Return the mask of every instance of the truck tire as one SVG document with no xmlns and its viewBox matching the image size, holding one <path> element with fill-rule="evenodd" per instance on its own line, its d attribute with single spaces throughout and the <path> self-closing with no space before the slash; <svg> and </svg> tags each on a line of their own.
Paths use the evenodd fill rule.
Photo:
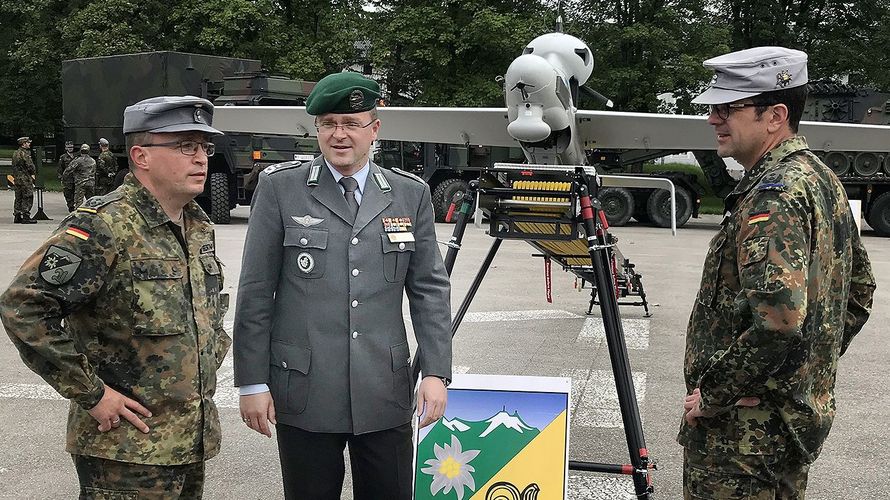
<svg viewBox="0 0 890 500">
<path fill-rule="evenodd" d="M 877 197 L 872 204 L 866 217 L 868 223 L 880 236 L 890 236 L 890 192 L 885 192 Z"/>
<path fill-rule="evenodd" d="M 228 224 L 230 221 L 229 182 L 228 175 L 223 172 L 215 172 L 210 174 L 210 211 L 209 215 L 212 221 L 217 224 Z"/>
<path fill-rule="evenodd" d="M 457 192 L 466 192 L 469 188 L 468 182 L 463 179 L 457 178 L 449 178 L 441 181 L 435 188 L 432 194 L 432 203 L 434 208 L 435 218 L 436 222 L 444 222 L 451 203 L 454 196 Z"/>
<path fill-rule="evenodd" d="M 634 197 L 634 203 L 633 218 L 639 222 L 645 224 L 651 223 L 648 212 L 647 204 L 651 193 L 647 191 L 637 190 L 632 193 Z"/>
<path fill-rule="evenodd" d="M 597 197 L 601 204 L 607 220 L 610 226 L 625 226 L 633 214 L 634 208 L 634 200 L 632 194 L 626 188 L 616 187 L 607 187 L 599 190 Z"/>
<path fill-rule="evenodd" d="M 670 221 L 671 209 L 670 204 L 671 200 L 669 191 L 665 189 L 656 189 L 649 197 L 647 204 L 647 212 L 652 223 L 660 227 L 671 227 Z M 676 202 L 676 226 L 681 227 L 688 221 L 691 216 L 693 203 L 692 198 L 687 189 L 679 186 L 675 186 Z"/>
</svg>

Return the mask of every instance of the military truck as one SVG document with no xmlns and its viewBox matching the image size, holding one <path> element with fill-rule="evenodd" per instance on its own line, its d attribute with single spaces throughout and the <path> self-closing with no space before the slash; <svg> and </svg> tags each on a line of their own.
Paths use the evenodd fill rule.
<svg viewBox="0 0 890 500">
<path fill-rule="evenodd" d="M 127 155 L 122 129 L 124 107 L 146 98 L 161 95 L 194 95 L 209 99 L 216 105 L 303 105 L 314 84 L 271 75 L 263 71 L 260 60 L 223 57 L 168 51 L 139 53 L 67 60 L 62 62 L 62 85 L 64 140 L 95 145 L 100 137 L 107 138 L 118 161 L 119 171 L 116 180 L 120 184 L 127 171 Z M 209 171 L 204 192 L 197 199 L 215 223 L 228 223 L 231 209 L 238 205 L 248 205 L 252 196 L 251 175 L 271 164 L 283 161 L 310 157 L 317 149 L 314 141 L 280 135 L 228 134 L 214 139 L 217 151 L 209 162 Z"/>
</svg>

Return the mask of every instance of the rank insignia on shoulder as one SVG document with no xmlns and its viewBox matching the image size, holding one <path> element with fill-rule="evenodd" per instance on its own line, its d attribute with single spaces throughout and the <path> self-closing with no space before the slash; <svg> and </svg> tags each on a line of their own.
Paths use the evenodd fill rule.
<svg viewBox="0 0 890 500">
<path fill-rule="evenodd" d="M 93 214 L 94 214 L 98 213 L 96 209 L 85 206 L 81 206 L 76 209 L 76 211 L 81 212 Z"/>
<path fill-rule="evenodd" d="M 203 255 L 212 254 L 214 253 L 214 246 L 211 242 L 206 244 L 202 245 L 199 251 L 199 253 Z"/>
<path fill-rule="evenodd" d="M 74 226 L 69 226 L 65 233 L 85 241 L 89 239 L 91 235 L 88 231 L 82 229 Z"/>
<path fill-rule="evenodd" d="M 71 280 L 74 276 L 82 261 L 82 258 L 68 250 L 52 244 L 46 251 L 45 254 L 38 267 L 38 271 L 42 279 L 49 283 L 56 285 L 61 285 Z"/>
<path fill-rule="evenodd" d="M 786 186 L 782 183 L 763 183 L 757 186 L 758 191 L 786 191 Z"/>
<path fill-rule="evenodd" d="M 764 211 L 755 211 L 749 213 L 748 224 L 751 225 L 761 222 L 767 221 L 770 217 L 771 212 L 768 210 Z"/>
</svg>

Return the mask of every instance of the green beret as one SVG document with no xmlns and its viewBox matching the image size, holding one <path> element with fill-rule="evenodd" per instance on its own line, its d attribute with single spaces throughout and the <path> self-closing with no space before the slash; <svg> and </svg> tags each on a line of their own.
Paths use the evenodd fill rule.
<svg viewBox="0 0 890 500">
<path fill-rule="evenodd" d="M 306 101 L 306 112 L 311 115 L 320 115 L 328 113 L 355 113 L 368 111 L 375 108 L 380 95 L 379 85 L 374 81 L 353 72 L 342 72 L 329 75 L 321 79 L 315 86 Z"/>
</svg>

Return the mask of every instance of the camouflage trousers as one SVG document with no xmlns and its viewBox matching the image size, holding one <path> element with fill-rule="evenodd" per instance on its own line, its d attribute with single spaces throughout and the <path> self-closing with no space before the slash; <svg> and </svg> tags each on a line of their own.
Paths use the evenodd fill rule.
<svg viewBox="0 0 890 500">
<path fill-rule="evenodd" d="M 64 181 L 62 183 L 63 192 L 68 210 L 69 212 L 73 211 L 76 207 L 74 203 L 75 197 L 75 185 L 73 181 L 70 182 Z"/>
<path fill-rule="evenodd" d="M 15 185 L 14 211 L 14 215 L 17 214 L 30 216 L 30 213 L 33 206 L 34 192 L 33 186 L 25 185 Z"/>
<path fill-rule="evenodd" d="M 202 497 L 204 484 L 205 466 L 204 461 L 191 464 L 170 466 L 134 464 L 81 455 L 72 455 L 80 485 L 79 500 L 131 500 L 198 499 Z"/>
<path fill-rule="evenodd" d="M 803 500 L 808 478 L 809 465 L 786 453 L 781 453 L 774 455 L 752 455 L 728 454 L 723 450 L 713 450 L 709 452 L 687 448 L 684 454 L 684 467 L 683 480 L 685 500 L 707 499 L 712 500 Z"/>
<path fill-rule="evenodd" d="M 90 182 L 75 182 L 74 189 L 74 200 L 73 204 L 75 208 L 81 205 L 85 200 L 90 198 L 94 195 L 95 185 Z"/>
</svg>

